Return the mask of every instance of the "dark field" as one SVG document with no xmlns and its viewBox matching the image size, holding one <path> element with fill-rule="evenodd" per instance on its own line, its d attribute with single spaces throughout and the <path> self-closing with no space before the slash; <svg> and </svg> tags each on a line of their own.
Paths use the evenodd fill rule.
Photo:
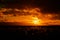
<svg viewBox="0 0 60 40">
<path fill-rule="evenodd" d="M 51 40 L 54 39 L 52 40 L 59 39 L 60 33 L 60 26 L 56 25 L 52 26 L 37 26 L 39 27 L 33 26 L 35 27 L 31 26 L 16 26 L 18 25 L 14 26 L 6 24 L 4 25 L 2 22 L 0 25 L 0 34 L 1 32 L 0 36 L 3 37 L 7 37 L 5 39 L 9 38 L 8 39 L 14 38 L 12 39 L 16 39 L 16 38 L 20 40 L 49 40 L 49 39 Z"/>
</svg>

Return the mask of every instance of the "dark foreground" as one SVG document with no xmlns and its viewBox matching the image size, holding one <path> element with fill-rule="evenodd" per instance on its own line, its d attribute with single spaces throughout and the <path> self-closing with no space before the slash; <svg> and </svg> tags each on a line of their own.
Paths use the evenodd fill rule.
<svg viewBox="0 0 60 40">
<path fill-rule="evenodd" d="M 48 39 L 52 40 L 53 38 L 53 40 L 58 39 L 60 39 L 59 35 L 60 37 L 60 26 L 55 25 L 57 26 L 40 26 L 36 27 L 28 26 L 17 26 L 5 25 L 0 25 L 0 35 L 3 39 L 4 36 L 5 39 L 14 39 L 18 40 L 16 39 L 23 40 L 50 40 Z M 6 37 L 7 38 L 5 38 L 5 37 Z"/>
</svg>

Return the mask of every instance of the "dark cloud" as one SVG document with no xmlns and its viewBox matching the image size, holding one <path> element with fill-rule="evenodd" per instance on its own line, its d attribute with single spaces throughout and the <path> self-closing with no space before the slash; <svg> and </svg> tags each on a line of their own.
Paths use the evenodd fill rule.
<svg viewBox="0 0 60 40">
<path fill-rule="evenodd" d="M 0 3 L 3 4 L 7 7 L 16 8 L 16 7 L 19 8 L 23 8 L 21 7 L 27 5 L 36 6 L 42 8 L 42 12 L 55 12 L 56 13 L 60 11 L 60 1 L 58 0 L 1 0 L 1 2 Z"/>
</svg>

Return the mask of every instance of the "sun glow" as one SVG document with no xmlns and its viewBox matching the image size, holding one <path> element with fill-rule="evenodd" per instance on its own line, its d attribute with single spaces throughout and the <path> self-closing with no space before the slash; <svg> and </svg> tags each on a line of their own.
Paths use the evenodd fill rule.
<svg viewBox="0 0 60 40">
<path fill-rule="evenodd" d="M 40 25 L 42 21 L 41 20 L 40 18 L 39 20 L 36 16 L 34 19 L 33 17 L 33 24 L 36 25 Z"/>
<path fill-rule="evenodd" d="M 33 20 L 34 25 L 35 24 L 39 24 L 39 20 Z"/>
</svg>

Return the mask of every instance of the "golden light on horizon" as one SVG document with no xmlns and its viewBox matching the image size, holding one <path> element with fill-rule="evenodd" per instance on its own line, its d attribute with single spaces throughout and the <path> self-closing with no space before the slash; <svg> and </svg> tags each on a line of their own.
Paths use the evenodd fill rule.
<svg viewBox="0 0 60 40">
<path fill-rule="evenodd" d="M 4 9 L 6 10 L 3 9 L 0 10 L 0 22 L 10 22 L 14 23 L 17 22 L 20 26 L 20 24 L 25 25 L 31 25 L 38 26 L 39 24 L 39 26 L 43 25 L 41 26 L 46 25 L 55 25 L 53 24 L 57 25 L 55 24 L 60 25 L 60 20 L 57 19 L 57 22 L 54 18 L 55 14 L 51 14 L 47 13 L 49 14 L 44 14 L 40 12 L 39 8 L 30 8 L 32 9 L 26 8 L 28 9 Z M 4 14 L 4 12 L 5 12 L 7 14 Z M 6 12 L 4 11 L 8 11 Z M 11 12 L 12 11 L 14 12 Z M 55 20 L 52 20 L 53 19 Z"/>
</svg>

